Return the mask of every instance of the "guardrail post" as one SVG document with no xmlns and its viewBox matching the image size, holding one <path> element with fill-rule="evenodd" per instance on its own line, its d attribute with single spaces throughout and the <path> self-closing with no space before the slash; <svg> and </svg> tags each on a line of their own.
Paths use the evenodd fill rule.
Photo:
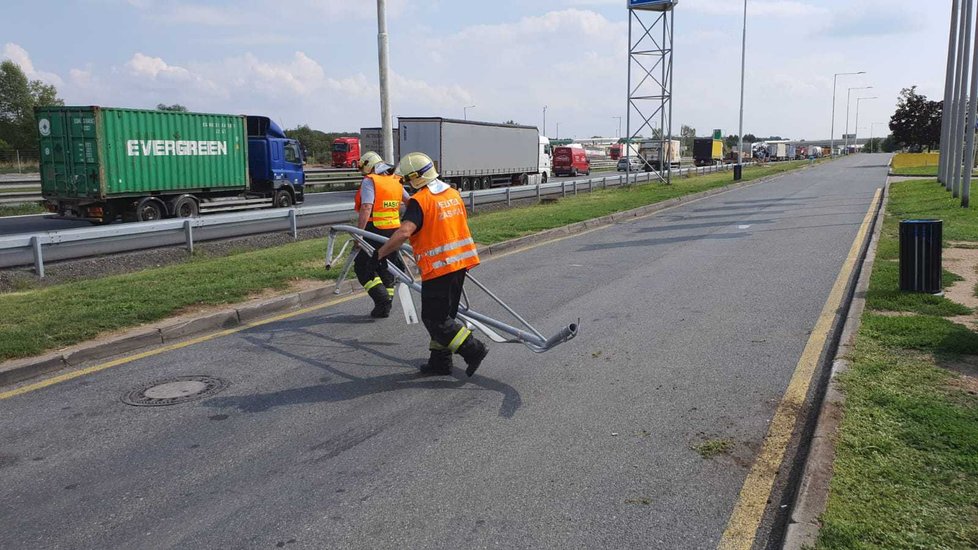
<svg viewBox="0 0 978 550">
<path fill-rule="evenodd" d="M 184 229 L 185 235 L 186 245 L 188 252 L 192 255 L 194 252 L 193 231 L 192 226 L 192 221 L 188 219 L 184 221 Z"/>
<path fill-rule="evenodd" d="M 512 187 L 511 186 L 507 186 L 506 190 L 506 194 L 507 206 L 511 206 L 511 191 Z"/>
<path fill-rule="evenodd" d="M 537 203 L 539 204 L 541 201 L 541 190 L 542 182 L 536 184 L 536 193 Z"/>
<path fill-rule="evenodd" d="M 593 179 L 589 179 L 588 182 L 588 193 L 592 193 L 593 191 Z"/>
<path fill-rule="evenodd" d="M 290 226 L 294 241 L 298 239 L 298 233 L 297 212 L 295 208 L 291 208 L 289 212 L 289 216 Z"/>
<path fill-rule="evenodd" d="M 607 176 L 606 176 L 602 178 L 602 189 L 606 190 L 607 188 Z"/>
<path fill-rule="evenodd" d="M 470 192 L 470 211 L 474 213 L 476 210 L 476 198 L 475 191 L 473 190 L 471 191 Z"/>
<path fill-rule="evenodd" d="M 561 187 L 562 197 L 566 197 L 566 182 L 565 180 L 561 182 Z"/>
<path fill-rule="evenodd" d="M 578 181 L 576 180 L 574 180 L 573 185 L 573 190 L 574 196 L 577 196 L 578 192 Z"/>
<path fill-rule="evenodd" d="M 44 278 L 45 275 L 41 243 L 38 236 L 34 235 L 30 240 L 33 251 L 35 270 L 39 278 Z"/>
</svg>

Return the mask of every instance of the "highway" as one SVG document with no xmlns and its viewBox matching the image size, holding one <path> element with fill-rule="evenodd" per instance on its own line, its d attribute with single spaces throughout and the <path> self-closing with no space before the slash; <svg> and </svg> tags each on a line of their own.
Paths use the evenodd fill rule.
<svg viewBox="0 0 978 550">
<path fill-rule="evenodd" d="M 39 215 L 5 217 L 0 217 L 0 236 L 24 233 L 34 233 L 61 230 L 82 227 L 91 227 L 91 222 L 58 218 L 48 214 L 39 214 Z M 337 204 L 348 202 L 352 203 L 356 191 L 335 191 L 337 192 L 307 193 L 303 206 L 309 206 Z M 557 178 L 557 180 L 571 182 L 575 180 L 584 180 L 588 177 L 581 176 L 577 178 Z M 607 174 L 618 174 L 618 172 L 608 172 Z"/>
<path fill-rule="evenodd" d="M 428 337 L 420 326 L 405 327 L 397 307 L 388 320 L 368 320 L 369 299 L 361 294 L 313 311 L 112 366 L 78 378 L 0 400 L 0 525 L 0 548 L 715 548 L 737 503 L 742 486 L 877 189 L 886 181 L 886 155 L 858 155 L 697 201 L 649 217 L 598 229 L 487 261 L 474 272 L 546 334 L 581 317 L 579 337 L 541 356 L 519 346 L 495 345 L 476 377 L 420 377 L 415 367 L 426 358 Z M 135 407 L 122 402 L 127 392 L 157 379 L 205 374 L 228 382 L 224 391 L 198 401 L 163 407 Z M 693 448 L 714 438 L 732 441 L 731 454 L 704 459 Z M 776 490 L 756 548 L 777 545 L 767 534 L 782 498 Z"/>
</svg>

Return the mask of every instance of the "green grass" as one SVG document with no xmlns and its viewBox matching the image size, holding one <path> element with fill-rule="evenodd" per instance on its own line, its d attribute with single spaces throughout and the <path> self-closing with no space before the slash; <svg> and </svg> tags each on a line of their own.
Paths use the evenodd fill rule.
<svg viewBox="0 0 978 550">
<path fill-rule="evenodd" d="M 245 300 L 266 289 L 285 290 L 293 280 L 329 280 L 338 274 L 322 269 L 326 240 L 317 239 L 256 251 L 234 253 L 220 258 L 197 256 L 185 263 L 132 273 L 31 289 L 0 295 L 0 360 L 30 356 L 91 339 L 102 333 L 160 320 L 194 306 L 229 304 Z M 506 239 L 656 202 L 677 196 L 729 184 L 732 175 L 727 173 L 677 180 L 673 186 L 645 185 L 578 195 L 549 204 L 474 215 L 470 222 L 476 241 L 485 244 L 492 244 Z M 752 179 L 791 169 L 786 165 L 745 170 L 744 179 Z"/>
<path fill-rule="evenodd" d="M 32 203 L 23 203 L 25 204 L 11 205 L 8 206 L 0 205 L 0 217 L 47 213 L 47 210 L 38 204 Z"/>
<path fill-rule="evenodd" d="M 879 548 L 883 549 L 978 548 L 978 397 L 968 392 L 958 375 L 942 366 L 978 355 L 978 334 L 943 317 L 970 312 L 967 308 L 930 295 L 897 292 L 897 264 L 885 258 L 896 257 L 898 219 L 932 217 L 945 219 L 944 234 L 947 239 L 978 241 L 978 215 L 961 209 L 936 183 L 919 181 L 894 184 L 860 331 L 851 357 L 852 368 L 840 379 L 847 398 L 839 433 L 828 505 L 817 545 L 821 549 Z M 908 312 L 909 316 L 880 316 L 879 310 Z"/>
<path fill-rule="evenodd" d="M 710 459 L 721 455 L 728 454 L 733 448 L 733 441 L 728 439 L 711 439 L 694 446 L 693 449 L 705 459 Z"/>
</svg>

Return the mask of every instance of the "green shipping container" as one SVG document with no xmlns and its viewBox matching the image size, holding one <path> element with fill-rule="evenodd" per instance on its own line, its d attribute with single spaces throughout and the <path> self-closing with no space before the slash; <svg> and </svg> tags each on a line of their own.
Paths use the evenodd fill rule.
<svg viewBox="0 0 978 550">
<path fill-rule="evenodd" d="M 244 190 L 248 187 L 248 150 L 246 119 L 242 116 L 93 107 L 42 107 L 35 110 L 40 139 L 42 195 L 49 199 L 81 199 L 102 200 L 119 197 Z"/>
</svg>

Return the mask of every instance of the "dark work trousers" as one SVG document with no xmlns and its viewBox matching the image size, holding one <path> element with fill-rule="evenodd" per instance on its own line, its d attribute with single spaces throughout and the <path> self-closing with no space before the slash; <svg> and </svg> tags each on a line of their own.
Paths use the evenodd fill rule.
<svg viewBox="0 0 978 550">
<path fill-rule="evenodd" d="M 452 341 L 464 326 L 456 318 L 465 278 L 466 270 L 462 269 L 439 277 L 422 282 L 421 319 L 434 343 L 447 348 Z"/>
<path fill-rule="evenodd" d="M 406 267 L 400 258 L 396 253 L 381 261 L 376 271 L 372 270 L 370 264 L 371 255 L 367 254 L 361 250 L 354 260 L 354 270 L 360 284 L 366 286 L 378 276 L 386 287 L 390 288 L 394 287 L 395 277 L 386 270 L 386 262 L 390 261 L 397 267 L 406 273 Z M 393 229 L 387 229 L 383 230 L 375 228 L 372 223 L 368 223 L 365 230 L 382 236 L 389 237 L 396 231 Z M 375 249 L 381 246 L 380 242 L 369 241 Z"/>
</svg>

